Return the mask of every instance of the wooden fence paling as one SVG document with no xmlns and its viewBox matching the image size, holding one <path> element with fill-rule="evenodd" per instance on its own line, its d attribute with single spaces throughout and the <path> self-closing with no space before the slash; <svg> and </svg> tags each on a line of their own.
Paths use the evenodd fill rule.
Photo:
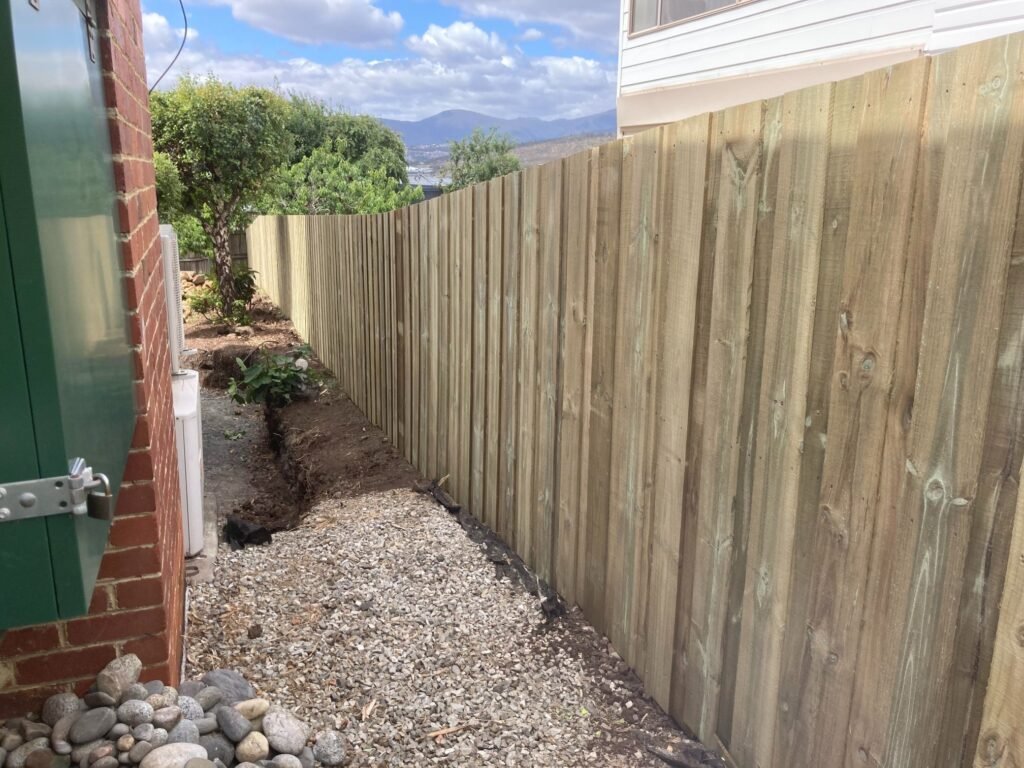
<svg viewBox="0 0 1024 768">
<path fill-rule="evenodd" d="M 1021 651 L 1024 497 L 1018 493 L 1024 449 L 1024 35 L 686 121 L 390 214 L 358 217 L 263 217 L 248 231 L 250 259 L 261 283 L 362 408 L 425 475 L 450 475 L 448 488 L 609 636 L 658 701 L 741 768 L 799 765 L 1012 766 L 1024 761 Z"/>
</svg>

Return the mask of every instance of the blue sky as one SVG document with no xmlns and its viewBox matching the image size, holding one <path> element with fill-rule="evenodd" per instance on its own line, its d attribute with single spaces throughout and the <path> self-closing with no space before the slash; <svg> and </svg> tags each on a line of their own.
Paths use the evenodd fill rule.
<svg viewBox="0 0 1024 768">
<path fill-rule="evenodd" d="M 574 117 L 614 108 L 619 0 L 184 0 L 191 33 L 184 53 L 160 87 L 172 86 L 181 74 L 213 75 L 236 84 L 256 84 L 309 93 L 345 109 L 385 117 L 417 119 L 451 108 L 472 109 L 501 116 Z M 183 26 L 178 0 L 143 0 L 145 42 L 151 83 L 167 65 L 180 42 Z"/>
</svg>

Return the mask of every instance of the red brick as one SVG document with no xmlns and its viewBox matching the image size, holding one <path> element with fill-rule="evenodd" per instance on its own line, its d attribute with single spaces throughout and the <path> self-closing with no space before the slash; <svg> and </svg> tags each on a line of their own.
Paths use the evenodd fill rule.
<svg viewBox="0 0 1024 768">
<path fill-rule="evenodd" d="M 108 586 L 97 585 L 94 590 L 89 609 L 89 614 L 94 615 L 103 613 L 111 608 L 110 592 Z"/>
<path fill-rule="evenodd" d="M 135 423 L 135 427 L 131 448 L 136 449 L 146 448 L 150 446 L 150 434 L 148 420 L 145 416 L 138 416 Z M 117 510 L 120 511 L 120 503 Z"/>
<path fill-rule="evenodd" d="M 127 461 L 124 480 L 127 482 L 151 481 L 153 477 L 153 467 L 152 456 L 148 450 L 142 451 L 134 451 L 130 452 Z"/>
<path fill-rule="evenodd" d="M 140 483 L 138 484 L 126 485 L 121 488 L 117 506 L 118 514 L 140 514 L 154 511 L 156 508 L 155 491 L 152 483 Z"/>
<path fill-rule="evenodd" d="M 166 663 L 170 645 L 165 633 L 149 636 L 130 641 L 124 645 L 124 653 L 135 653 L 145 665 L 157 665 Z"/>
<path fill-rule="evenodd" d="M 147 547 L 134 547 L 121 550 L 109 551 L 104 555 L 99 572 L 99 578 L 122 579 L 143 576 L 159 573 L 160 565 L 158 548 L 154 546 Z"/>
<path fill-rule="evenodd" d="M 148 681 L 157 680 L 162 680 L 166 685 L 176 686 L 179 681 L 178 665 L 172 666 L 166 663 L 147 666 L 143 666 L 139 679 Z"/>
<path fill-rule="evenodd" d="M 116 517 L 110 533 L 110 546 L 119 548 L 154 545 L 159 543 L 159 530 L 155 514 L 146 514 L 141 516 L 121 517 Z"/>
<path fill-rule="evenodd" d="M 151 608 L 142 610 L 121 612 L 69 621 L 67 625 L 67 635 L 69 642 L 78 645 L 90 643 L 109 642 L 132 638 L 164 631 L 166 624 L 163 608 Z"/>
<path fill-rule="evenodd" d="M 84 675 L 94 675 L 116 656 L 116 650 L 111 644 L 93 647 L 57 652 L 29 658 L 18 661 L 15 667 L 15 677 L 18 684 L 23 685 L 56 682 L 78 678 Z M 107 617 L 99 617 L 98 622 Z"/>
<path fill-rule="evenodd" d="M 69 685 L 52 685 L 13 692 L 0 692 L 0 719 L 25 716 L 30 713 L 38 714 L 43 702 L 53 694 L 68 691 Z"/>
<path fill-rule="evenodd" d="M 118 607 L 122 609 L 132 609 L 162 605 L 164 596 L 163 580 L 159 577 L 120 582 L 116 585 L 115 594 Z"/>
<path fill-rule="evenodd" d="M 0 657 L 9 658 L 58 648 L 60 642 L 57 628 L 53 624 L 33 627 L 12 629 L 0 634 Z"/>
</svg>

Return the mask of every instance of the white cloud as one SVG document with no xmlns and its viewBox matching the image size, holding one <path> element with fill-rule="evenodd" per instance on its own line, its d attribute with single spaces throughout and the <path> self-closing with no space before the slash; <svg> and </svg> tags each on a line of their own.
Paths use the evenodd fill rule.
<svg viewBox="0 0 1024 768">
<path fill-rule="evenodd" d="M 180 46 L 182 37 L 184 33 L 184 29 L 173 28 L 167 18 L 157 13 L 143 13 L 143 28 L 144 36 L 147 46 L 151 45 L 161 49 L 169 49 L 176 50 Z M 198 35 L 197 29 L 189 28 L 188 33 L 188 41 L 193 42 Z"/>
<path fill-rule="evenodd" d="M 617 50 L 617 41 L 620 6 L 618 0 L 563 0 L 556 2 L 549 0 L 441 0 L 446 4 L 456 7 L 470 16 L 507 19 L 520 24 L 547 23 L 565 28 L 578 40 L 590 42 L 608 53 Z"/>
<path fill-rule="evenodd" d="M 505 117 L 530 116 L 547 118 L 584 116 L 614 107 L 615 63 L 580 57 L 527 57 L 480 30 L 464 29 L 451 33 L 454 26 L 418 37 L 419 47 L 414 57 L 368 61 L 356 58 L 346 58 L 324 64 L 301 58 L 278 60 L 266 56 L 225 54 L 208 41 L 189 45 L 160 87 L 170 87 L 184 74 L 204 75 L 213 72 L 222 80 L 241 85 L 252 84 L 306 93 L 350 111 L 402 119 L 420 119 L 445 109 L 468 109 Z M 168 64 L 181 37 L 165 34 L 166 19 L 150 18 L 145 25 L 148 75 L 151 83 Z"/>
<path fill-rule="evenodd" d="M 236 19 L 257 28 L 297 42 L 310 44 L 341 43 L 359 47 L 373 47 L 391 44 L 403 25 L 402 15 L 397 12 L 386 12 L 377 7 L 374 0 L 250 0 L 202 0 L 208 4 L 228 6 Z"/>
<path fill-rule="evenodd" d="M 544 38 L 544 33 L 540 30 L 532 27 L 527 29 L 519 36 L 519 40 L 525 42 L 531 42 L 538 41 Z"/>
<path fill-rule="evenodd" d="M 431 24 L 422 36 L 413 35 L 407 39 L 406 46 L 412 51 L 431 61 L 447 63 L 463 62 L 474 59 L 500 58 L 507 49 L 495 32 L 488 33 L 469 22 L 455 22 L 448 27 L 441 27 Z"/>
</svg>

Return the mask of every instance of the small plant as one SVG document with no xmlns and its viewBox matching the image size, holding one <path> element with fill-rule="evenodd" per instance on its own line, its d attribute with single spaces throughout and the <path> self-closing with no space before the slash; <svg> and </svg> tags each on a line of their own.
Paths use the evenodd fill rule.
<svg viewBox="0 0 1024 768">
<path fill-rule="evenodd" d="M 229 380 L 228 394 L 238 403 L 263 403 L 275 406 L 286 404 L 318 382 L 320 377 L 310 366 L 311 349 L 307 345 L 302 345 L 289 353 L 272 353 L 261 349 L 255 361 L 248 364 L 240 358 L 235 359 L 242 373 L 242 378 Z"/>
<path fill-rule="evenodd" d="M 239 325 L 248 325 L 252 322 L 249 313 L 256 294 L 256 272 L 243 265 L 237 265 L 232 271 L 236 299 L 226 311 L 220 293 L 218 280 L 215 273 L 208 274 L 204 284 L 188 297 L 187 301 L 192 311 L 202 315 L 211 321 L 222 322 L 232 326 Z"/>
</svg>

